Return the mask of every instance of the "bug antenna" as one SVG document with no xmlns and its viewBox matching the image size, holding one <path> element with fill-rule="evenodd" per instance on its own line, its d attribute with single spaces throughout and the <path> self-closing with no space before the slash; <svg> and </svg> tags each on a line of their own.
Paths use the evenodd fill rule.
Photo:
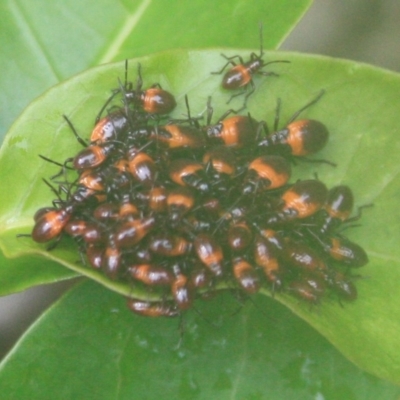
<svg viewBox="0 0 400 400">
<path fill-rule="evenodd" d="M 72 123 L 69 119 L 64 113 L 63 116 L 63 117 L 66 122 L 73 133 L 78 142 L 84 147 L 87 147 L 88 145 L 88 143 L 80 137 Z"/>
<path fill-rule="evenodd" d="M 318 102 L 325 93 L 325 89 L 322 89 L 318 94 L 316 97 L 306 104 L 292 115 L 292 116 L 287 123 L 288 124 L 294 121 L 300 114 L 311 106 Z"/>
<path fill-rule="evenodd" d="M 138 93 L 141 90 L 143 83 L 141 72 L 141 65 L 142 64 L 138 63 L 138 71 L 137 88 Z"/>
<path fill-rule="evenodd" d="M 190 122 L 191 120 L 191 116 L 189 102 L 187 94 L 185 94 L 185 103 L 187 111 L 187 116 L 189 120 Z"/>
<path fill-rule="evenodd" d="M 59 193 L 58 192 L 53 186 L 53 185 L 44 178 L 42 178 L 42 180 L 50 189 L 57 197 L 61 202 L 62 200 Z"/>
<path fill-rule="evenodd" d="M 124 81 L 125 79 L 124 86 L 126 89 L 128 82 L 128 59 L 126 59 L 125 62 L 125 74 Z"/>
<path fill-rule="evenodd" d="M 211 105 L 211 100 L 212 100 L 211 96 L 209 96 L 207 102 L 207 123 L 206 121 L 207 126 L 211 124 L 211 121 L 213 113 L 213 109 Z"/>
</svg>

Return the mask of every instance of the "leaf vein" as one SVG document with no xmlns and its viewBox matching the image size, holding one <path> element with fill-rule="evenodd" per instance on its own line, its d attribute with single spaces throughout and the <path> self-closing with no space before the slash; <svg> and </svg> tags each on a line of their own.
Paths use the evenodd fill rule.
<svg viewBox="0 0 400 400">
<path fill-rule="evenodd" d="M 54 67 L 53 63 L 50 62 L 50 56 L 36 31 L 33 26 L 33 25 L 29 23 L 29 18 L 27 18 L 21 6 L 15 1 L 9 1 L 8 3 L 9 9 L 13 16 L 17 26 L 19 27 L 27 43 L 29 48 L 34 53 L 38 55 L 38 60 L 46 60 L 47 67 L 57 81 L 60 81 L 62 78 L 60 74 L 58 74 Z"/>
<path fill-rule="evenodd" d="M 106 50 L 102 57 L 100 57 L 99 64 L 107 63 L 113 60 L 118 52 L 122 44 L 131 33 L 132 32 L 142 16 L 145 12 L 152 2 L 152 0 L 144 0 L 138 8 L 135 13 L 129 16 L 126 20 L 124 25 L 122 25 L 121 29 L 116 36 L 114 40 Z"/>
</svg>

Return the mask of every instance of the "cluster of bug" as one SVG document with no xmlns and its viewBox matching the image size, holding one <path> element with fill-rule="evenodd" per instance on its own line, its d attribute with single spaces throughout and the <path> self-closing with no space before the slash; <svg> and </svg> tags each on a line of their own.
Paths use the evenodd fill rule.
<svg viewBox="0 0 400 400">
<path fill-rule="evenodd" d="M 158 296 L 161 300 L 153 302 L 134 298 L 128 298 L 128 307 L 138 314 L 150 316 L 174 316 L 191 307 L 196 298 L 204 297 L 224 287 L 252 294 L 265 287 L 274 292 L 290 293 L 315 305 L 325 296 L 351 301 L 358 297 L 351 269 L 365 265 L 368 260 L 364 250 L 340 233 L 340 228 L 359 217 L 360 213 L 352 218 L 353 194 L 347 186 L 328 188 L 317 178 L 290 183 L 293 161 L 302 159 L 321 150 L 328 141 L 328 130 L 321 122 L 309 119 L 298 119 L 300 113 L 319 101 L 324 91 L 295 113 L 283 128 L 278 129 L 279 117 L 275 118 L 274 128 L 270 132 L 266 123 L 230 110 L 213 123 L 213 109 L 209 98 L 205 117 L 192 117 L 186 97 L 187 117 L 181 120 L 172 119 L 169 115 L 177 105 L 174 96 L 156 84 L 144 90 L 139 65 L 137 86 L 127 81 L 117 87 L 100 111 L 88 143 L 81 138 L 68 118 L 64 117 L 77 139 L 84 147 L 78 154 L 62 163 L 41 157 L 61 167 L 57 174 L 45 181 L 57 196 L 52 206 L 38 210 L 31 236 L 37 243 L 51 242 L 51 248 L 64 236 L 71 237 L 77 244 L 83 262 L 113 280 L 129 282 L 132 286 Z M 250 88 L 245 95 L 242 110 L 254 88 L 252 74 L 273 75 L 260 70 L 265 66 L 260 52 L 246 63 L 229 58 L 227 64 L 235 65 L 223 77 L 223 86 L 228 89 Z M 71 180 L 71 171 L 78 176 Z"/>
</svg>

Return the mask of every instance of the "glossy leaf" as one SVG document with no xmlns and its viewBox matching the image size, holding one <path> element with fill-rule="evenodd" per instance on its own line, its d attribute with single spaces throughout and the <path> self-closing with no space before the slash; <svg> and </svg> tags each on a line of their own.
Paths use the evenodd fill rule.
<svg viewBox="0 0 400 400">
<path fill-rule="evenodd" d="M 273 49 L 277 47 L 311 4 L 311 0 L 262 0 L 220 0 L 217 8 L 206 0 L 194 0 L 186 2 L 178 0 L 142 0 L 138 1 L 128 0 L 67 0 L 60 2 L 18 0 L 3 0 L 0 5 L 2 20 L 0 28 L 0 41 L 2 45 L 0 57 L 0 68 L 2 72 L 0 79 L 0 139 L 4 135 L 11 123 L 34 98 L 53 85 L 75 74 L 95 65 L 139 56 L 173 48 L 203 48 L 213 46 L 258 47 L 258 23 L 264 23 L 264 45 L 266 49 Z"/>
<path fill-rule="evenodd" d="M 7 259 L 0 251 L 0 296 L 2 296 L 18 292 L 43 283 L 50 283 L 73 278 L 79 274 L 62 266 L 59 262 L 51 261 L 40 256 L 30 255 L 20 257 L 12 259 Z"/>
<path fill-rule="evenodd" d="M 50 309 L 33 325 L 0 366 L 0 392 L 7 395 L 8 399 L 32 399 L 55 398 L 65 400 L 83 398 L 100 400 L 151 399 L 266 399 L 270 400 L 315 398 L 356 400 L 395 399 L 400 396 L 400 388 L 379 380 L 359 370 L 344 358 L 310 327 L 283 307 L 277 307 L 272 300 L 260 296 L 243 304 L 228 292 L 208 302 L 198 302 L 196 311 L 189 311 L 181 319 L 152 319 L 135 316 L 126 309 L 123 299 L 93 283 L 86 283 L 74 289 Z"/>
<path fill-rule="evenodd" d="M 332 134 L 327 147 L 317 156 L 339 163 L 337 167 L 306 163 L 296 166 L 296 177 L 312 177 L 315 172 L 329 186 L 344 182 L 352 187 L 358 205 L 373 203 L 375 207 L 365 210 L 361 227 L 348 231 L 348 236 L 364 247 L 369 254 L 370 262 L 360 273 L 364 276 L 357 281 L 359 300 L 342 308 L 335 302 L 326 301 L 320 308 L 320 312 L 311 312 L 287 294 L 275 297 L 315 327 L 357 365 L 383 378 L 399 383 L 400 371 L 399 343 L 400 319 L 400 304 L 395 295 L 400 273 L 398 240 L 400 235 L 397 222 L 400 216 L 396 198 L 400 186 L 397 158 L 400 142 L 397 136 L 400 81 L 399 75 L 365 65 L 326 58 L 284 53 L 265 55 L 269 59 L 290 59 L 292 64 L 276 64 L 270 69 L 280 73 L 280 77 L 256 78 L 258 89 L 249 102 L 249 110 L 255 118 L 273 121 L 276 97 L 281 97 L 283 104 L 283 122 L 324 88 L 327 92 L 321 101 L 303 114 L 324 121 Z M 123 75 L 123 64 L 109 64 L 89 71 L 51 90 L 30 106 L 12 128 L 1 152 L 0 165 L 0 189 L 3 194 L 0 204 L 0 237 L 2 249 L 7 255 L 15 257 L 32 253 L 49 257 L 100 282 L 118 292 L 143 297 L 128 286 L 110 282 L 96 272 L 75 263 L 78 256 L 71 246 L 61 245 L 50 253 L 27 238 L 14 238 L 17 232 L 29 232 L 32 226 L 31 217 L 36 209 L 48 205 L 54 196 L 41 181 L 41 177 L 53 174 L 56 167 L 30 155 L 41 153 L 59 162 L 74 154 L 80 147 L 61 117 L 64 112 L 71 118 L 79 132 L 86 138 L 89 134 L 97 111 L 108 96 L 109 89 L 116 86 L 117 77 Z M 177 96 L 179 106 L 174 115 L 184 114 L 183 97 L 188 92 L 193 116 L 203 110 L 208 95 L 212 95 L 216 116 L 221 115 L 226 108 L 225 102 L 229 95 L 217 87 L 221 77 L 209 74 L 223 63 L 218 51 L 174 51 L 140 59 L 147 85 L 157 81 Z M 131 62 L 131 75 L 136 70 L 135 62 Z"/>
</svg>

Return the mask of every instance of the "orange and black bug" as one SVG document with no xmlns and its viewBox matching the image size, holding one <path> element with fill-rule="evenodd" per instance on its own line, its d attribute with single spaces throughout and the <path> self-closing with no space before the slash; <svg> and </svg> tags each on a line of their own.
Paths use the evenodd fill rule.
<svg viewBox="0 0 400 400">
<path fill-rule="evenodd" d="M 117 246 L 116 241 L 116 234 L 110 234 L 102 256 L 102 268 L 104 273 L 112 280 L 116 280 L 118 276 L 122 262 L 122 253 L 121 249 Z"/>
<path fill-rule="evenodd" d="M 307 282 L 308 285 L 313 288 L 315 293 L 320 297 L 322 297 L 325 293 L 327 285 L 326 284 L 326 279 L 325 279 L 317 274 L 309 273 L 310 274 L 305 274 L 301 275 L 301 279 L 303 282 Z"/>
<path fill-rule="evenodd" d="M 72 216 L 73 210 L 73 206 L 69 206 L 59 209 L 51 209 L 45 212 L 41 212 L 37 218 L 33 229 L 31 235 L 33 240 L 39 243 L 44 243 L 52 240 L 58 238 L 62 234 L 63 230 L 68 222 Z"/>
<path fill-rule="evenodd" d="M 322 214 L 322 220 L 318 230 L 323 234 L 334 231 L 345 221 L 348 220 L 352 212 L 354 203 L 354 197 L 350 188 L 345 185 L 338 185 L 329 190 L 326 202 L 319 214 Z"/>
<path fill-rule="evenodd" d="M 137 217 L 139 216 L 139 211 L 135 204 L 126 201 L 119 204 L 114 202 L 110 203 L 108 202 L 102 203 L 93 210 L 93 217 L 97 220 L 111 221 L 115 221 L 119 219 L 125 219 Z"/>
<path fill-rule="evenodd" d="M 293 294 L 301 300 L 307 301 L 309 304 L 315 305 L 319 303 L 321 299 L 321 297 L 324 292 L 323 286 L 319 286 L 319 282 L 317 279 L 311 280 L 307 280 L 300 279 L 290 282 L 288 287 L 288 291 Z"/>
<path fill-rule="evenodd" d="M 167 207 L 167 190 L 162 186 L 153 186 L 152 188 L 140 191 L 134 194 L 135 200 L 137 200 L 141 207 L 141 208 L 145 208 L 158 213 L 166 211 Z"/>
<path fill-rule="evenodd" d="M 194 299 L 194 289 L 190 286 L 190 282 L 188 282 L 188 278 L 184 275 L 180 273 L 175 279 L 171 287 L 171 291 L 173 295 L 175 301 L 177 305 L 180 310 L 185 310 L 191 307 L 193 303 Z"/>
<path fill-rule="evenodd" d="M 174 276 L 172 272 L 168 269 L 158 265 L 148 264 L 142 264 L 130 266 L 128 270 L 131 277 L 147 285 L 152 286 L 168 286 L 172 284 L 174 280 Z"/>
<path fill-rule="evenodd" d="M 358 213 L 354 217 L 350 217 L 353 209 L 354 201 L 354 197 L 350 188 L 345 185 L 338 185 L 329 190 L 327 200 L 323 208 L 316 216 L 315 220 L 317 224 L 317 230 L 322 234 L 329 234 L 335 232 L 344 223 L 348 224 L 348 223 L 356 221 L 360 219 L 362 214 L 362 208 L 369 207 L 372 205 L 365 205 L 358 208 Z"/>
<path fill-rule="evenodd" d="M 40 243 L 46 243 L 53 239 L 59 239 L 65 226 L 71 218 L 75 210 L 75 206 L 71 203 L 62 200 L 58 191 L 44 178 L 43 181 L 57 197 L 57 200 L 53 201 L 53 207 L 40 208 L 35 214 L 34 218 L 35 224 L 32 231 L 31 236 L 34 241 Z M 48 250 L 52 249 L 56 244 L 49 246 Z M 59 208 L 54 207 L 58 203 L 62 206 Z"/>
<path fill-rule="evenodd" d="M 39 209 L 35 212 L 35 213 L 33 218 L 36 223 L 44 214 L 45 214 L 51 211 L 59 210 L 57 208 L 53 207 L 44 207 Z"/>
<path fill-rule="evenodd" d="M 233 274 L 236 280 L 244 291 L 250 294 L 258 292 L 261 286 L 261 281 L 256 269 L 247 261 L 240 257 L 239 257 L 232 260 L 232 264 Z"/>
<path fill-rule="evenodd" d="M 281 262 L 278 257 L 279 253 L 272 243 L 260 236 L 257 236 L 255 241 L 254 248 L 254 259 L 257 265 L 262 268 L 267 279 L 272 285 L 272 290 L 274 291 L 282 287 L 283 281 L 284 270 Z"/>
<path fill-rule="evenodd" d="M 233 176 L 236 172 L 236 160 L 235 155 L 233 151 L 230 147 L 219 145 L 212 148 L 205 153 L 202 160 L 205 166 L 206 173 L 211 175 L 215 179 L 219 179 L 225 177 L 229 177 Z"/>
<path fill-rule="evenodd" d="M 288 240 L 285 247 L 283 254 L 284 259 L 288 263 L 293 267 L 299 270 L 300 273 L 314 273 L 321 274 L 323 277 L 327 272 L 328 268 L 324 261 L 320 256 L 319 253 L 305 243 L 303 242 L 296 242 L 292 240 Z"/>
<path fill-rule="evenodd" d="M 325 185 L 318 180 L 304 180 L 302 181 L 298 181 L 282 194 L 281 199 L 282 205 L 281 210 L 271 217 L 268 221 L 270 224 L 307 218 L 316 213 L 325 203 L 328 191 Z"/>
<path fill-rule="evenodd" d="M 171 161 L 169 165 L 169 175 L 172 181 L 179 185 L 184 186 L 188 186 L 198 190 L 201 192 L 208 192 L 210 188 L 204 168 L 203 164 L 189 159 L 177 159 Z"/>
<path fill-rule="evenodd" d="M 222 249 L 218 242 L 214 238 L 209 235 L 205 234 L 199 234 L 194 241 L 194 248 L 197 255 L 200 261 L 217 277 L 222 277 L 223 273 L 223 265 L 222 265 L 224 257 Z"/>
<path fill-rule="evenodd" d="M 260 123 L 257 136 L 259 136 L 263 127 L 268 136 L 257 141 L 257 146 L 263 152 L 276 152 L 298 157 L 303 157 L 320 151 L 327 143 L 329 136 L 329 132 L 325 125 L 318 121 L 310 119 L 295 120 L 301 113 L 320 100 L 325 91 L 323 89 L 315 98 L 293 114 L 291 118 L 287 121 L 286 126 L 282 129 L 278 130 L 280 111 L 280 98 L 278 101 L 273 132 L 269 134 L 268 125 L 264 122 Z M 334 165 L 336 165 L 325 160 L 311 160 L 307 159 L 307 161 L 318 162 L 323 162 Z"/>
<path fill-rule="evenodd" d="M 103 242 L 104 238 L 104 234 L 102 228 L 97 223 L 93 222 L 89 222 L 83 219 L 73 219 L 68 221 L 64 228 L 64 232 L 70 236 L 76 238 L 82 238 L 83 241 L 88 244 L 98 244 Z"/>
<path fill-rule="evenodd" d="M 104 202 L 97 206 L 93 211 L 93 217 L 97 220 L 117 220 L 119 217 L 119 208 L 118 204 L 114 203 Z"/>
<path fill-rule="evenodd" d="M 115 142 L 104 142 L 106 143 L 94 144 L 89 146 L 78 153 L 72 160 L 73 166 L 76 170 L 80 170 L 89 169 L 97 167 L 103 163 L 115 150 L 116 146 Z"/>
<path fill-rule="evenodd" d="M 257 224 L 253 224 L 259 233 L 261 237 L 265 239 L 279 252 L 283 251 L 285 247 L 285 241 L 283 237 L 277 232 L 274 230 L 266 228 L 261 227 Z"/>
<path fill-rule="evenodd" d="M 138 76 L 136 90 L 133 90 L 132 83 L 127 83 L 127 62 L 126 67 L 125 87 L 119 91 L 123 91 L 123 95 L 127 103 L 133 104 L 149 114 L 168 114 L 175 108 L 176 104 L 174 96 L 166 90 L 163 90 L 159 84 L 154 84 L 148 89 L 142 91 L 143 83 L 141 72 L 141 64 L 138 64 Z"/>
<path fill-rule="evenodd" d="M 242 108 L 243 110 L 245 108 L 249 97 L 255 90 L 255 85 L 252 77 L 256 74 L 267 76 L 278 76 L 278 74 L 271 72 L 267 72 L 262 70 L 264 67 L 273 63 L 288 63 L 291 61 L 283 60 L 277 60 L 266 62 L 263 59 L 264 53 L 262 39 L 262 25 L 260 25 L 260 52 L 258 55 L 255 53 L 251 53 L 249 61 L 245 62 L 241 56 L 237 55 L 231 57 L 221 54 L 227 61 L 227 62 L 220 71 L 212 72 L 212 74 L 220 74 L 225 70 L 228 65 L 234 66 L 224 74 L 222 81 L 222 88 L 229 90 L 234 90 L 242 88 L 247 89 L 250 85 L 250 89 L 246 94 Z M 235 97 L 243 93 L 239 93 L 234 95 L 229 99 L 228 103 Z M 233 60 L 238 60 L 238 64 Z"/>
<path fill-rule="evenodd" d="M 183 237 L 177 234 L 169 233 L 162 233 L 152 235 L 149 239 L 148 245 L 151 252 L 155 254 L 160 256 L 173 257 L 180 256 L 186 254 L 191 250 L 192 246 L 191 242 L 190 242 Z"/>
<path fill-rule="evenodd" d="M 114 140 L 122 140 L 121 135 L 125 134 L 129 127 L 130 126 L 128 118 L 122 108 L 114 112 L 113 112 L 99 120 L 96 124 L 92 131 L 90 138 L 90 142 L 93 144 L 98 144 Z"/>
<path fill-rule="evenodd" d="M 183 149 L 187 148 L 192 149 L 200 149 L 206 146 L 206 142 L 203 134 L 200 130 L 193 126 L 188 126 L 172 124 L 169 124 L 161 126 L 157 126 L 148 129 L 151 131 L 150 138 L 155 140 L 159 143 L 163 144 L 169 149 Z"/>
<path fill-rule="evenodd" d="M 157 168 L 153 158 L 146 153 L 137 148 L 131 147 L 128 151 L 128 161 L 129 171 L 135 180 L 140 183 L 145 184 L 152 184 L 155 182 L 157 175 Z"/>
<path fill-rule="evenodd" d="M 318 241 L 322 246 L 324 250 L 332 259 L 350 267 L 354 267 L 356 268 L 361 267 L 367 264 L 369 260 L 367 255 L 365 251 L 362 247 L 346 238 L 342 236 L 338 237 L 332 237 L 325 239 L 320 238 Z"/>
<path fill-rule="evenodd" d="M 132 298 L 128 298 L 127 303 L 128 308 L 135 313 L 142 316 L 151 317 L 174 317 L 179 316 L 180 312 L 178 308 L 174 302 L 151 302 Z"/>
<path fill-rule="evenodd" d="M 342 299 L 348 301 L 352 301 L 356 300 L 358 295 L 356 286 L 354 285 L 352 281 L 341 272 L 335 272 L 331 278 L 329 284 L 338 296 Z"/>
<path fill-rule="evenodd" d="M 228 115 L 237 113 L 237 111 L 231 109 L 226 111 L 218 120 L 216 124 L 211 124 L 211 121 L 213 113 L 213 109 L 211 106 L 211 98 L 209 98 L 207 102 L 207 121 L 205 126 L 201 127 L 201 130 L 205 132 L 209 140 L 212 141 L 236 148 L 240 148 L 254 143 L 257 133 L 259 123 L 249 116 L 236 115 L 229 117 Z"/>
<path fill-rule="evenodd" d="M 191 307 L 194 300 L 195 292 L 194 288 L 191 283 L 190 279 L 184 274 L 180 270 L 179 266 L 173 266 L 175 277 L 171 286 L 171 292 L 174 298 L 175 302 L 177 306 L 180 310 L 186 310 Z"/>
<path fill-rule="evenodd" d="M 97 192 L 101 192 L 105 190 L 104 177 L 102 173 L 98 171 L 93 171 L 89 169 L 83 170 L 78 179 L 78 184 L 84 187 L 93 191 L 93 193 Z"/>
<path fill-rule="evenodd" d="M 243 221 L 244 222 L 239 222 L 231 225 L 228 230 L 227 238 L 228 240 L 228 244 L 231 250 L 235 252 L 242 252 L 249 247 L 253 239 L 253 234 L 247 223 Z"/>
<path fill-rule="evenodd" d="M 195 265 L 191 268 L 190 273 L 189 280 L 190 278 L 190 283 L 194 288 L 201 289 L 208 287 L 211 287 L 213 281 L 212 278 L 211 273 L 206 267 L 201 264 L 197 262 L 193 264 Z"/>
<path fill-rule="evenodd" d="M 115 228 L 115 243 L 118 248 L 128 248 L 138 243 L 151 231 L 155 224 L 155 217 L 146 217 L 144 218 L 131 219 L 127 221 L 117 225 Z"/>
<path fill-rule="evenodd" d="M 103 263 L 103 258 L 104 250 L 103 246 L 89 245 L 86 248 L 86 256 L 88 260 L 90 265 L 95 269 L 99 269 L 102 267 Z"/>
<path fill-rule="evenodd" d="M 166 211 L 167 207 L 167 190 L 162 186 L 155 186 L 149 189 L 140 191 L 134 194 L 135 198 L 143 207 L 148 209 L 157 213 Z"/>
<path fill-rule="evenodd" d="M 103 201 L 105 199 L 105 195 L 96 192 L 92 189 L 86 187 L 82 185 L 78 185 L 75 191 L 71 192 L 69 196 L 69 203 L 76 206 L 80 204 L 93 205 L 97 205 L 99 201 Z"/>
<path fill-rule="evenodd" d="M 105 200 L 106 194 L 127 184 L 126 179 L 123 180 L 124 175 L 121 174 L 117 175 L 114 174 L 110 182 L 110 171 L 106 169 L 101 170 L 83 169 L 77 181 L 77 189 L 74 193 L 70 195 L 70 199 L 71 203 L 81 203 L 86 200 L 95 197 L 97 201 L 101 202 Z"/>
<path fill-rule="evenodd" d="M 138 217 L 140 214 L 138 207 L 134 204 L 128 201 L 125 201 L 120 204 L 118 215 L 119 213 L 119 217 L 123 220 L 132 220 Z"/>
<path fill-rule="evenodd" d="M 240 147 L 251 144 L 256 136 L 257 122 L 249 116 L 242 116 L 238 115 L 227 118 L 221 120 L 216 124 L 205 127 L 206 132 L 209 139 L 217 141 L 227 146 Z"/>
<path fill-rule="evenodd" d="M 194 207 L 196 199 L 195 200 L 195 195 L 191 189 L 186 187 L 177 187 L 169 190 L 168 192 L 166 200 L 169 218 L 173 222 L 177 222 L 187 213 Z"/>
<path fill-rule="evenodd" d="M 287 183 L 291 175 L 291 167 L 289 162 L 284 158 L 280 156 L 270 155 L 258 157 L 249 163 L 248 172 L 244 179 L 244 183 L 242 191 L 244 195 L 252 194 L 260 190 L 270 190 L 282 187 Z"/>
</svg>

